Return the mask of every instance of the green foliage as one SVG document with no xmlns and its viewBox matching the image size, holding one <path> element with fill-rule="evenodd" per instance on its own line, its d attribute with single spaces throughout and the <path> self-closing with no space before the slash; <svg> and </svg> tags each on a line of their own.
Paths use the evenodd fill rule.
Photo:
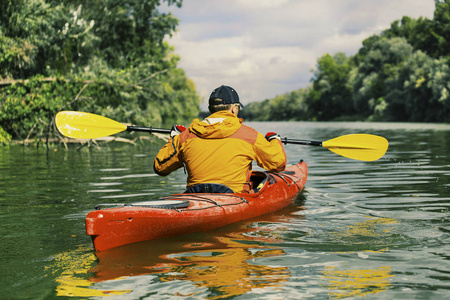
<svg viewBox="0 0 450 300">
<path fill-rule="evenodd" d="M 246 119 L 261 121 L 269 120 L 276 121 L 280 121 L 299 120 L 307 118 L 308 110 L 305 101 L 304 101 L 307 91 L 303 89 L 301 89 L 278 96 L 273 99 L 267 99 L 261 102 L 255 102 L 247 104 L 243 110 L 241 111 L 239 116 Z"/>
<path fill-rule="evenodd" d="M 351 71 L 353 66 L 353 61 L 346 57 L 345 53 L 338 53 L 333 56 L 327 54 L 318 59 L 317 68 L 314 74 L 313 80 L 313 86 L 306 101 L 311 113 L 309 118 L 326 121 L 335 118 L 337 110 L 342 115 L 350 115 L 355 113 L 355 109 L 351 99 L 351 90 L 347 83 Z"/>
<path fill-rule="evenodd" d="M 381 100 L 390 90 L 390 82 L 394 80 L 398 73 L 400 68 L 405 64 L 411 55 L 413 50 L 412 46 L 408 44 L 404 38 L 373 38 L 366 41 L 360 52 L 365 54 L 359 56 L 359 63 L 351 79 L 350 84 L 353 88 L 353 99 L 356 109 L 366 117 L 373 115 L 377 106 Z"/>
<path fill-rule="evenodd" d="M 433 21 L 422 17 L 416 20 L 406 17 L 392 23 L 390 28 L 377 35 L 372 36 L 364 40 L 358 53 L 348 58 L 342 53 L 338 53 L 333 56 L 327 54 L 318 59 L 317 67 L 311 80 L 313 84 L 298 94 L 290 93 L 247 106 L 251 112 L 244 111 L 244 115 L 253 120 L 358 120 L 381 121 L 442 122 L 450 122 L 450 38 L 450 0 L 436 0 L 436 8 Z M 298 105 L 297 109 L 290 104 Z"/>
<path fill-rule="evenodd" d="M 423 51 L 428 55 L 434 58 L 439 58 L 443 56 L 449 56 L 450 42 L 449 35 L 450 37 L 450 1 L 435 0 L 436 6 L 433 21 L 422 17 L 416 20 L 405 16 L 400 20 L 394 21 L 389 29 L 385 30 L 381 35 L 389 38 L 394 37 L 404 37 L 415 49 Z"/>
<path fill-rule="evenodd" d="M 171 54 L 173 50 L 163 39 L 173 32 L 179 21 L 170 14 L 162 14 L 158 10 L 161 0 L 97 0 L 93 1 L 75 0 L 11 0 L 0 3 L 0 126 L 15 139 L 34 138 L 54 134 L 53 117 L 60 110 L 76 110 L 96 113 L 127 123 L 158 126 L 185 122 L 198 115 L 199 101 L 195 86 L 177 66 L 180 57 Z M 166 4 L 181 6 L 182 0 L 166 0 Z"/>
<path fill-rule="evenodd" d="M 0 125 L 15 138 L 23 139 L 45 134 L 49 129 L 50 121 L 59 108 L 65 104 L 67 98 L 76 95 L 77 91 L 77 87 L 61 79 L 57 79 L 43 83 L 44 78 L 37 76 L 24 83 L 17 83 L 6 87 L 0 90 L 1 105 L 0 120 Z"/>
<path fill-rule="evenodd" d="M 444 58 L 437 60 L 432 58 L 420 51 L 416 51 L 410 58 L 400 71 L 390 91 L 386 96 L 386 100 L 389 109 L 384 119 L 389 120 L 397 120 L 401 118 L 403 121 L 446 122 L 450 122 L 450 96 L 448 92 L 450 89 L 450 70 L 449 66 Z"/>
<path fill-rule="evenodd" d="M 10 135 L 5 131 L 4 130 L 4 129 L 0 127 L 0 147 L 3 144 L 8 144 L 11 140 L 11 135 Z"/>
</svg>

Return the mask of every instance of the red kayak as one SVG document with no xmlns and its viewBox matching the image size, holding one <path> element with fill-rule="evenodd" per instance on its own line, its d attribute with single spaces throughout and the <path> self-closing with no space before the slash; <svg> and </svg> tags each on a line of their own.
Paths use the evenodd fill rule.
<svg viewBox="0 0 450 300">
<path fill-rule="evenodd" d="M 295 165 L 289 166 L 283 172 L 275 173 L 256 171 L 252 172 L 251 183 L 255 193 L 219 194 L 194 193 L 190 194 L 177 194 L 157 200 L 127 204 L 110 208 L 104 208 L 100 205 L 86 216 L 86 231 L 91 237 L 96 251 L 100 251 L 142 241 L 182 235 L 194 232 L 212 230 L 233 223 L 278 211 L 292 204 L 303 189 L 307 179 L 307 164 L 302 161 Z"/>
</svg>

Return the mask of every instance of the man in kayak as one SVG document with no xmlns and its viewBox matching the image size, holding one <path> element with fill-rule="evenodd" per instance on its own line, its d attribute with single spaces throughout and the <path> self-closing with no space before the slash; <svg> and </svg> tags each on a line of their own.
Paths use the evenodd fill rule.
<svg viewBox="0 0 450 300">
<path fill-rule="evenodd" d="M 256 161 L 259 166 L 271 172 L 278 172 L 284 170 L 286 163 L 286 155 L 279 135 L 273 132 L 267 133 L 265 137 L 260 133 L 250 127 L 242 124 L 243 120 L 237 117 L 239 110 L 244 107 L 239 101 L 239 97 L 236 91 L 231 87 L 222 85 L 213 91 L 209 99 L 209 110 L 211 115 L 202 121 L 195 119 L 187 130 L 184 126 L 176 125 L 172 127 L 171 137 L 167 144 L 160 150 L 154 161 L 154 170 L 158 175 L 166 176 L 178 168 L 185 166 L 188 173 L 186 192 L 195 193 L 201 192 L 212 193 L 230 193 L 251 192 L 252 188 L 249 183 L 252 166 L 252 161 Z"/>
</svg>

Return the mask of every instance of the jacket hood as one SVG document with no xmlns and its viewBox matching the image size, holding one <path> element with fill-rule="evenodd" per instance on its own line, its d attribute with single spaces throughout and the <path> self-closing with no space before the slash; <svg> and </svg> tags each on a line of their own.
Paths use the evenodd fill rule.
<svg viewBox="0 0 450 300">
<path fill-rule="evenodd" d="M 197 135 L 198 137 L 203 138 L 208 138 L 213 139 L 224 138 L 229 136 L 233 134 L 241 127 L 243 120 L 239 118 L 230 112 L 226 111 L 220 111 L 213 114 L 201 121 L 199 119 L 195 119 L 192 123 L 190 127 L 190 131 Z"/>
</svg>

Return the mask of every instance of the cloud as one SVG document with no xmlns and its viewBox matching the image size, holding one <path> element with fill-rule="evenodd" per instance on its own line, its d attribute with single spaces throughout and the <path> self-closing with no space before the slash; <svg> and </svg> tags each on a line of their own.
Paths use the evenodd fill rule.
<svg viewBox="0 0 450 300">
<path fill-rule="evenodd" d="M 361 46 L 364 39 L 389 27 L 392 22 L 406 15 L 415 18 L 422 17 L 433 18 L 434 1 L 426 0 L 289 0 L 185 0 L 181 9 L 166 7 L 181 21 L 177 31 L 168 42 L 175 47 L 175 53 L 181 56 L 180 66 L 195 83 L 199 93 L 206 103 L 207 98 L 213 89 L 222 84 L 233 86 L 245 103 L 262 100 L 306 86 L 312 76 L 311 70 L 315 67 L 317 59 L 327 53 L 344 52 L 348 55 L 355 54 Z"/>
</svg>

